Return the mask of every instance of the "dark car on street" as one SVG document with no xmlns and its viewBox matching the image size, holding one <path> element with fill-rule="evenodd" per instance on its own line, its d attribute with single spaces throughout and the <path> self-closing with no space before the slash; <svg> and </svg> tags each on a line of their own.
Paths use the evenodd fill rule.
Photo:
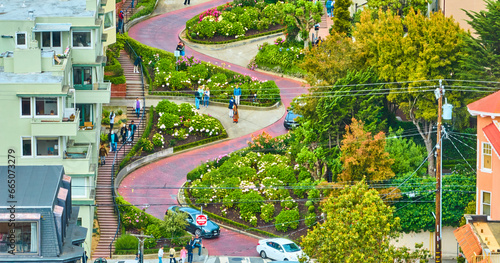
<svg viewBox="0 0 500 263">
<path fill-rule="evenodd" d="M 165 214 L 167 215 L 168 211 L 172 211 L 174 213 L 183 213 L 187 214 L 186 220 L 188 224 L 185 230 L 195 235 L 198 235 L 203 238 L 212 238 L 220 236 L 220 227 L 214 222 L 209 219 L 208 218 L 206 226 L 201 227 L 196 224 L 196 216 L 202 213 L 198 210 L 188 207 L 170 206 Z"/>
<path fill-rule="evenodd" d="M 299 126 L 299 123 L 297 122 L 297 118 L 302 116 L 298 114 L 296 114 L 290 109 L 291 110 L 287 110 L 287 113 L 284 122 L 284 127 L 287 129 L 292 129 Z"/>
</svg>

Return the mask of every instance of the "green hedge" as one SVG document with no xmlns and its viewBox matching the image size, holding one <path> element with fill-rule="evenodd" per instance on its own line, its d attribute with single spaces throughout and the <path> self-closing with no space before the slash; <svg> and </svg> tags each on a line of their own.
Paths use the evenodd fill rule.
<svg viewBox="0 0 500 263">
<path fill-rule="evenodd" d="M 181 151 L 186 149 L 194 147 L 208 143 L 222 139 L 227 138 L 228 136 L 225 130 L 220 135 L 208 138 L 190 143 L 178 146 L 175 146 L 173 150 L 175 152 Z"/>
<path fill-rule="evenodd" d="M 149 113 L 149 117 L 147 119 L 146 127 L 140 139 L 145 138 L 149 138 L 149 134 L 150 134 L 153 122 L 154 112 L 154 107 L 152 106 L 151 105 Z M 123 158 L 121 163 L 120 164 L 119 169 L 117 169 L 116 173 L 118 173 L 118 171 L 124 167 L 129 163 L 131 158 L 136 154 L 137 150 L 139 150 L 140 146 L 137 142 L 132 148 L 128 154 Z"/>
<path fill-rule="evenodd" d="M 115 250 L 114 255 L 136 255 L 138 251 L 137 249 L 133 250 Z M 158 253 L 158 249 L 144 249 L 144 253 L 145 255 L 150 254 L 156 254 Z M 183 248 L 181 247 L 175 247 L 176 251 L 179 251 Z M 165 252 L 166 253 L 168 252 L 168 248 Z M 167 259 L 166 257 L 165 259 Z"/>
<path fill-rule="evenodd" d="M 139 54 L 143 56 L 143 61 L 148 61 L 153 59 L 157 54 L 161 57 L 164 57 L 170 59 L 175 60 L 173 53 L 163 50 L 151 47 L 143 44 L 129 37 L 127 33 L 123 34 L 117 36 L 117 42 L 122 41 L 129 44 L 125 44 L 125 48 L 131 56 L 134 56 L 133 52 L 131 52 L 130 47 L 139 55 Z M 149 94 L 154 95 L 176 96 L 180 96 L 193 97 L 194 95 L 190 94 L 186 94 L 183 92 L 161 91 L 153 91 L 153 82 L 152 77 L 149 73 L 149 65 L 143 63 L 143 69 L 146 71 L 144 75 L 146 79 L 149 86 Z M 243 76 L 242 74 L 232 71 L 228 69 L 213 65 L 203 61 L 201 63 L 206 65 L 210 65 L 209 75 L 215 75 L 219 73 L 225 74 L 228 80 L 233 79 L 237 76 Z M 251 103 L 250 105 L 258 106 L 263 107 L 267 107 L 273 105 L 281 99 L 277 98 L 276 100 L 268 103 Z M 211 101 L 219 101 L 214 98 L 211 98 Z M 247 105 L 247 102 L 241 102 L 245 105 Z M 228 102 L 226 101 L 220 101 L 223 102 Z M 174 48 L 173 46 L 172 52 Z"/>
<path fill-rule="evenodd" d="M 149 91 L 149 95 L 166 96 L 185 97 L 189 97 L 194 99 L 194 95 L 193 94 L 189 94 L 177 92 L 165 91 Z M 245 105 L 259 107 L 269 107 L 275 105 L 276 102 L 262 103 L 253 103 L 245 101 L 241 101 L 241 105 Z M 229 99 L 225 100 L 217 99 L 212 99 L 211 97 L 210 102 L 212 102 L 229 103 Z"/>
<path fill-rule="evenodd" d="M 151 14 L 154 10 L 156 2 L 155 0 L 140 0 L 134 8 L 139 8 L 140 6 L 144 6 L 144 8 L 133 15 L 131 16 L 129 20 L 132 20 L 140 17 L 143 16 Z"/>
<path fill-rule="evenodd" d="M 214 218 L 230 225 L 232 225 L 236 227 L 241 228 L 246 231 L 250 231 L 255 233 L 260 234 L 271 237 L 277 237 L 277 238 L 282 237 L 256 228 L 248 227 L 248 226 L 231 220 L 220 216 L 209 212 L 205 210 L 204 213 L 208 215 L 210 218 Z M 186 201 L 190 207 L 200 210 L 200 208 L 193 205 L 188 197 L 188 190 L 187 187 L 184 191 Z"/>
<path fill-rule="evenodd" d="M 202 44 L 213 45 L 220 44 L 224 44 L 236 42 L 248 39 L 256 38 L 259 37 L 278 33 L 286 31 L 286 27 L 284 28 L 275 30 L 267 32 L 265 32 L 249 36 L 245 36 L 234 39 L 216 42 L 205 41 L 203 40 L 198 40 L 191 38 L 190 34 L 186 33 L 186 37 L 192 42 Z M 195 17 L 197 19 L 199 15 Z"/>
</svg>

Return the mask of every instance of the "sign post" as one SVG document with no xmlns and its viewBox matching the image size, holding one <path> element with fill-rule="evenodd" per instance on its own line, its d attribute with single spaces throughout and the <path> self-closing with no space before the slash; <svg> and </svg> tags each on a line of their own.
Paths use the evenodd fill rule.
<svg viewBox="0 0 500 263">
<path fill-rule="evenodd" d="M 178 62 L 180 55 L 180 51 L 176 50 L 175 49 L 174 54 L 176 62 L 176 71 L 178 71 Z"/>
<path fill-rule="evenodd" d="M 200 227 L 206 226 L 207 222 L 208 219 L 206 215 L 200 214 L 198 216 L 197 214 L 196 221 L 197 225 L 202 226 Z"/>
</svg>

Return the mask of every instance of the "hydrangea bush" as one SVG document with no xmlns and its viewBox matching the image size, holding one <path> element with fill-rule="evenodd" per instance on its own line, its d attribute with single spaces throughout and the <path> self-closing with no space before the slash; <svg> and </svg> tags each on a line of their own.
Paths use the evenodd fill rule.
<svg viewBox="0 0 500 263">
<path fill-rule="evenodd" d="M 186 26 L 190 37 L 196 39 L 209 39 L 215 36 L 220 36 L 233 37 L 237 38 L 245 35 L 247 31 L 254 29 L 261 31 L 268 29 L 271 25 L 284 24 L 284 3 L 280 2 L 273 4 L 268 4 L 264 1 L 249 0 L 247 1 L 235 1 L 231 3 L 227 3 L 216 8 L 209 9 L 187 21 Z"/>
<path fill-rule="evenodd" d="M 259 220 L 268 223 L 274 220 L 277 230 L 284 231 L 297 228 L 300 220 L 299 205 L 293 196 L 294 192 L 290 187 L 300 184 L 307 186 L 299 192 L 303 196 L 307 196 L 311 199 L 310 204 L 317 204 L 320 192 L 312 186 L 317 182 L 312 183 L 310 177 L 301 175 L 305 182 L 298 182 L 299 174 L 305 171 L 299 167 L 295 166 L 286 153 L 287 147 L 286 143 L 290 135 L 273 138 L 264 133 L 258 136 L 254 136 L 247 149 L 230 155 L 221 156 L 213 160 L 209 160 L 188 174 L 188 178 L 192 180 L 190 192 L 191 196 L 196 199 L 196 203 L 207 205 L 221 203 L 221 215 L 227 215 L 229 210 L 238 212 L 240 219 L 247 222 L 251 225 L 256 226 Z M 282 153 L 266 153 L 270 150 Z M 286 220 L 292 220 L 292 223 L 285 223 Z"/>
</svg>

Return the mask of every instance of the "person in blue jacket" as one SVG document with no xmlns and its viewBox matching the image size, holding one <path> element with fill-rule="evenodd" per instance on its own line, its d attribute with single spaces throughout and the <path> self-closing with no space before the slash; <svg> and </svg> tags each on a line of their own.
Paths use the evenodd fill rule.
<svg viewBox="0 0 500 263">
<path fill-rule="evenodd" d="M 326 5 L 328 17 L 331 17 L 332 15 L 332 0 L 328 0 L 326 3 Z"/>
<path fill-rule="evenodd" d="M 240 105 L 240 98 L 242 94 L 241 88 L 238 86 L 237 85 L 234 89 L 233 96 L 234 94 L 235 99 L 235 103 L 238 105 Z"/>
<path fill-rule="evenodd" d="M 229 117 L 232 118 L 233 118 L 233 109 L 235 101 L 234 100 L 232 96 L 231 99 L 229 101 Z"/>
</svg>

